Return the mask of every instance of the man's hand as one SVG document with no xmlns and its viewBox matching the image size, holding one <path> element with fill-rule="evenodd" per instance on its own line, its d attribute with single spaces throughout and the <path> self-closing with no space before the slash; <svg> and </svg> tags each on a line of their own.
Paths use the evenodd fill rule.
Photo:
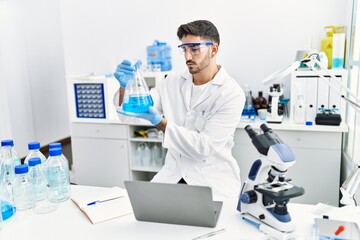
<svg viewBox="0 0 360 240">
<path fill-rule="evenodd" d="M 142 113 L 127 112 L 122 109 L 117 110 L 118 113 L 124 115 L 128 116 L 133 117 L 141 118 L 147 120 L 153 124 L 153 125 L 157 125 L 161 122 L 162 118 L 162 117 L 159 113 L 154 107 L 150 106 L 148 110 L 148 112 Z"/>
<path fill-rule="evenodd" d="M 139 60 L 132 66 L 130 61 L 128 60 L 123 60 L 121 64 L 118 65 L 116 70 L 114 73 L 115 78 L 119 81 L 121 89 L 122 88 L 126 88 L 126 85 L 127 83 L 131 78 L 134 74 L 136 69 L 138 69 L 141 65 L 141 61 Z"/>
</svg>

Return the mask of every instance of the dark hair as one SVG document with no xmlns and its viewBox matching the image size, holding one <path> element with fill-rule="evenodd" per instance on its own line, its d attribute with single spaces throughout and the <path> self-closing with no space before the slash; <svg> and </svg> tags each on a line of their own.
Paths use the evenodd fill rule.
<svg viewBox="0 0 360 240">
<path fill-rule="evenodd" d="M 210 21 L 204 20 L 198 20 L 189 23 L 180 25 L 179 29 L 178 27 L 177 35 L 180 40 L 185 36 L 190 35 L 199 36 L 204 39 L 208 39 L 220 45 L 220 38 L 219 33 L 217 29 L 214 24 L 213 25 Z"/>
</svg>

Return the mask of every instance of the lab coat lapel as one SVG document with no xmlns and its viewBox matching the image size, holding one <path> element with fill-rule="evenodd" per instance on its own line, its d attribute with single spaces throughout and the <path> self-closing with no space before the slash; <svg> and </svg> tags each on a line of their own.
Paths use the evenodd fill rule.
<svg viewBox="0 0 360 240">
<path fill-rule="evenodd" d="M 186 72 L 181 75 L 184 79 L 184 81 L 182 85 L 180 90 L 182 94 L 184 103 L 188 112 L 190 109 L 190 101 L 191 95 L 192 79 L 192 75 L 188 72 Z"/>
</svg>

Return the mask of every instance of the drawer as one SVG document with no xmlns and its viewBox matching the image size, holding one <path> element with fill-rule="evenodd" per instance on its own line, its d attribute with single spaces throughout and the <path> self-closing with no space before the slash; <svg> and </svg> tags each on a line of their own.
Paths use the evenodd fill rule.
<svg viewBox="0 0 360 240">
<path fill-rule="evenodd" d="M 88 123 L 72 123 L 71 126 L 71 133 L 72 137 L 81 137 L 102 138 L 123 139 L 127 139 L 127 130 L 126 125 L 118 124 L 112 124 L 106 123 L 108 124 Z"/>
<path fill-rule="evenodd" d="M 284 143 L 288 145 L 292 148 L 303 148 L 322 149 L 341 150 L 342 133 L 336 132 L 321 132 L 287 131 L 278 130 L 274 131 L 280 138 Z"/>
<path fill-rule="evenodd" d="M 281 140 L 292 148 L 305 148 L 322 149 L 341 150 L 342 132 L 326 132 L 304 131 L 300 131 L 278 130 L 274 130 L 274 133 L 278 135 Z M 252 144 L 250 138 L 244 129 L 239 129 L 239 128 L 235 130 L 234 141 L 237 144 Z M 254 129 L 258 134 L 263 133 L 258 129 Z"/>
</svg>

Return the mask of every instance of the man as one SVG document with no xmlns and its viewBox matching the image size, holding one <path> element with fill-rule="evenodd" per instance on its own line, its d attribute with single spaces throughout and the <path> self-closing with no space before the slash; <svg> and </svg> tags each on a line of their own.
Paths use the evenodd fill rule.
<svg viewBox="0 0 360 240">
<path fill-rule="evenodd" d="M 188 70 L 181 75 L 171 74 L 157 87 L 152 95 L 154 102 L 154 107 L 150 107 L 148 113 L 134 113 L 117 110 L 121 114 L 146 119 L 164 132 L 163 147 L 168 149 L 164 166 L 153 178 L 152 182 L 185 183 L 192 185 L 203 185 L 211 187 L 215 196 L 238 197 L 240 190 L 240 171 L 237 163 L 230 152 L 233 146 L 233 138 L 236 127 L 240 119 L 245 100 L 243 91 L 233 78 L 228 75 L 223 67 L 216 64 L 216 56 L 219 50 L 220 38 L 216 27 L 210 22 L 206 20 L 199 20 L 182 25 L 178 28 L 177 35 L 182 43 L 178 47 L 185 57 Z M 128 60 L 124 60 L 117 68 L 114 74 L 120 83 L 121 87 L 119 91 L 120 98 L 114 97 L 120 101 L 116 105 L 121 105 L 127 78 L 135 69 Z"/>
</svg>

